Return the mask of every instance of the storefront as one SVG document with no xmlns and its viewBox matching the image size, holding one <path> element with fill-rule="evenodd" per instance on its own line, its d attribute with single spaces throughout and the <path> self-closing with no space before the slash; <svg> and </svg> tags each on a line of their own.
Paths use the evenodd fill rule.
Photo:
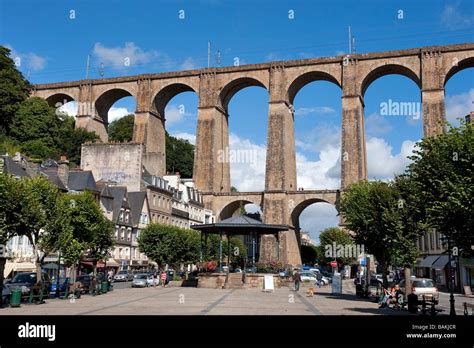
<svg viewBox="0 0 474 348">
<path fill-rule="evenodd" d="M 474 258 L 460 258 L 460 266 L 461 286 L 464 288 L 465 286 L 469 286 L 473 291 L 474 289 Z M 464 294 L 464 289 L 463 291 Z"/>
<path fill-rule="evenodd" d="M 436 275 L 433 269 L 432 268 L 433 263 L 441 256 L 439 255 L 428 255 L 418 259 L 415 268 L 416 269 L 415 273 L 416 277 L 423 278 L 430 278 L 435 279 Z"/>
<path fill-rule="evenodd" d="M 449 261 L 449 259 L 448 255 L 442 255 L 438 257 L 438 258 L 432 265 L 431 267 L 433 271 L 432 274 L 433 274 L 433 278 L 431 279 L 435 280 L 436 284 L 444 286 L 448 285 L 447 284 L 448 274 L 448 270 L 447 265 Z"/>
</svg>

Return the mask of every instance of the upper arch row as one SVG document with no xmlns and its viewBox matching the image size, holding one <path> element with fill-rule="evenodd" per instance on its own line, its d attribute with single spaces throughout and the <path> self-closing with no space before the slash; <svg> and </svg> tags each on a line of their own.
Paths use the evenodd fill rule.
<svg viewBox="0 0 474 348">
<path fill-rule="evenodd" d="M 257 86 L 267 89 L 270 94 L 270 99 L 284 101 L 291 104 L 299 90 L 309 83 L 320 80 L 332 82 L 341 88 L 346 95 L 364 95 L 367 89 L 374 81 L 383 76 L 393 74 L 403 75 L 411 79 L 422 89 L 441 89 L 452 76 L 461 70 L 474 66 L 474 50 L 430 55 L 423 55 L 371 60 L 353 61 L 349 60 L 337 63 L 284 67 L 275 64 L 268 69 L 251 70 L 239 72 L 219 73 L 208 73 L 157 80 L 148 80 L 144 79 L 115 83 L 75 85 L 49 89 L 42 87 L 48 85 L 38 85 L 32 94 L 46 99 L 51 106 L 70 101 L 90 102 L 98 116 L 106 117 L 107 110 L 118 100 L 126 96 L 134 96 L 137 102 L 137 110 L 154 111 L 162 115 L 167 104 L 173 97 L 183 92 L 192 91 L 199 95 L 199 103 L 201 107 L 216 106 L 227 112 L 228 105 L 234 94 L 246 87 Z M 427 61 L 420 64 L 420 59 Z"/>
</svg>

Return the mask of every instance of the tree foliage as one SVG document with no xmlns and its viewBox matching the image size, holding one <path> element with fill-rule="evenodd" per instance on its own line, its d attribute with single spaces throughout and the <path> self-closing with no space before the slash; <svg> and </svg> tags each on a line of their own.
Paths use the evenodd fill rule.
<svg viewBox="0 0 474 348">
<path fill-rule="evenodd" d="M 337 256 L 337 247 L 354 246 L 354 241 L 352 237 L 345 231 L 337 227 L 331 227 L 321 231 L 320 236 L 319 235 L 320 242 L 318 255 L 321 257 L 320 262 L 326 264 L 334 260 L 335 260 L 341 265 L 346 265 L 351 263 L 354 259 L 354 255 L 350 256 L 346 255 Z M 334 250 L 334 242 L 336 246 L 336 250 Z M 330 256 L 327 251 L 331 250 Z"/>
<path fill-rule="evenodd" d="M 4 46 L 0 46 L 0 133 L 8 134 L 12 120 L 19 107 L 20 103 L 24 101 L 29 96 L 30 84 L 16 68 L 15 63 L 10 56 L 10 50 Z"/>
<path fill-rule="evenodd" d="M 347 224 L 347 228 L 355 233 L 354 239 L 356 243 L 364 246 L 365 252 L 373 254 L 381 266 L 385 285 L 387 285 L 387 278 L 388 266 L 395 263 L 403 253 L 407 253 L 414 258 L 417 254 L 417 241 L 419 237 L 418 231 L 406 234 L 407 228 L 405 224 L 408 209 L 404 209 L 403 201 L 400 197 L 400 192 L 395 184 L 378 181 L 369 182 L 362 181 L 350 186 L 342 196 L 338 209 Z"/>
<path fill-rule="evenodd" d="M 302 245 L 301 248 L 301 256 L 303 264 L 308 264 L 312 265 L 312 264 L 316 263 L 318 256 L 317 248 L 315 246 L 309 245 Z"/>
<path fill-rule="evenodd" d="M 186 140 L 173 137 L 166 133 L 166 168 L 169 173 L 179 172 L 181 176 L 187 178 L 191 178 L 193 174 L 194 154 L 194 146 Z"/>
<path fill-rule="evenodd" d="M 418 145 L 406 175 L 411 184 L 413 195 L 419 199 L 418 205 L 424 207 L 424 211 L 420 212 L 424 216 L 429 225 L 453 241 L 455 245 L 465 253 L 472 253 L 471 247 L 474 243 L 474 234 L 473 229 L 474 223 L 472 211 L 474 192 L 474 130 L 472 125 L 462 122 L 460 127 L 449 127 L 447 133 L 434 137 L 424 138 Z"/>
<path fill-rule="evenodd" d="M 166 264 L 174 265 L 182 263 L 194 263 L 199 261 L 200 251 L 200 238 L 199 233 L 193 230 L 179 228 L 175 226 L 156 224 L 150 224 L 143 230 L 138 239 L 139 250 L 144 253 L 148 257 L 154 261 L 161 267 Z"/>
<path fill-rule="evenodd" d="M 121 118 L 110 123 L 108 130 L 109 140 L 113 141 L 124 142 L 128 142 L 132 140 L 133 136 L 134 118 L 134 114 L 130 114 Z"/>
</svg>

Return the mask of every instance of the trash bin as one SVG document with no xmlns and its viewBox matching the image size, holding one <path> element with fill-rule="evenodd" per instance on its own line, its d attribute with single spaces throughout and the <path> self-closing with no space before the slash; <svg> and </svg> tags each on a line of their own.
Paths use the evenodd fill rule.
<svg viewBox="0 0 474 348">
<path fill-rule="evenodd" d="M 418 297 L 417 295 L 412 293 L 407 296 L 408 311 L 411 313 L 415 313 L 414 314 L 418 312 Z"/>
<path fill-rule="evenodd" d="M 10 305 L 12 307 L 20 307 L 21 301 L 22 292 L 20 288 L 15 288 L 11 290 Z"/>
<path fill-rule="evenodd" d="M 101 289 L 99 290 L 103 293 L 107 293 L 108 289 L 108 283 L 107 281 L 103 281 L 101 284 Z"/>
</svg>

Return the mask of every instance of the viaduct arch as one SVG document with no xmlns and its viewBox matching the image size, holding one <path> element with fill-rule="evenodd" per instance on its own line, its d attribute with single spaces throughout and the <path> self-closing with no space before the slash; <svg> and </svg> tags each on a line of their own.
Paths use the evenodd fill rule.
<svg viewBox="0 0 474 348">
<path fill-rule="evenodd" d="M 335 204 L 340 192 L 336 190 L 321 190 L 297 191 L 294 128 L 293 100 L 300 89 L 311 81 L 324 80 L 332 82 L 342 89 L 341 176 L 341 190 L 353 183 L 367 178 L 367 167 L 364 122 L 364 94 L 370 84 L 384 75 L 393 74 L 403 75 L 413 80 L 420 88 L 423 113 L 423 136 L 434 136 L 443 132 L 445 119 L 444 86 L 451 77 L 461 70 L 474 66 L 474 43 L 426 47 L 402 50 L 310 59 L 164 73 L 34 85 L 32 95 L 44 98 L 53 106 L 62 101 L 77 100 L 79 109 L 75 125 L 96 132 L 103 142 L 107 141 L 107 111 L 115 101 L 125 96 L 133 96 L 136 100 L 136 107 L 133 140 L 145 144 L 145 165 L 150 173 L 157 175 L 165 175 L 165 106 L 172 97 L 185 91 L 194 91 L 199 98 L 195 156 L 193 177 L 198 188 L 203 191 L 206 206 L 219 214 L 228 205 L 240 200 L 255 203 L 263 209 L 265 222 L 290 225 L 290 231 L 282 233 L 280 241 L 281 254 L 284 262 L 295 264 L 301 263 L 299 252 L 299 237 L 297 219 L 304 206 L 319 201 Z M 268 131 L 265 188 L 265 192 L 241 193 L 230 193 L 230 163 L 219 163 L 218 154 L 229 146 L 228 116 L 228 104 L 234 94 L 247 86 L 260 86 L 269 92 Z M 266 260 L 273 257 L 272 236 L 266 236 L 260 253 Z"/>
</svg>

